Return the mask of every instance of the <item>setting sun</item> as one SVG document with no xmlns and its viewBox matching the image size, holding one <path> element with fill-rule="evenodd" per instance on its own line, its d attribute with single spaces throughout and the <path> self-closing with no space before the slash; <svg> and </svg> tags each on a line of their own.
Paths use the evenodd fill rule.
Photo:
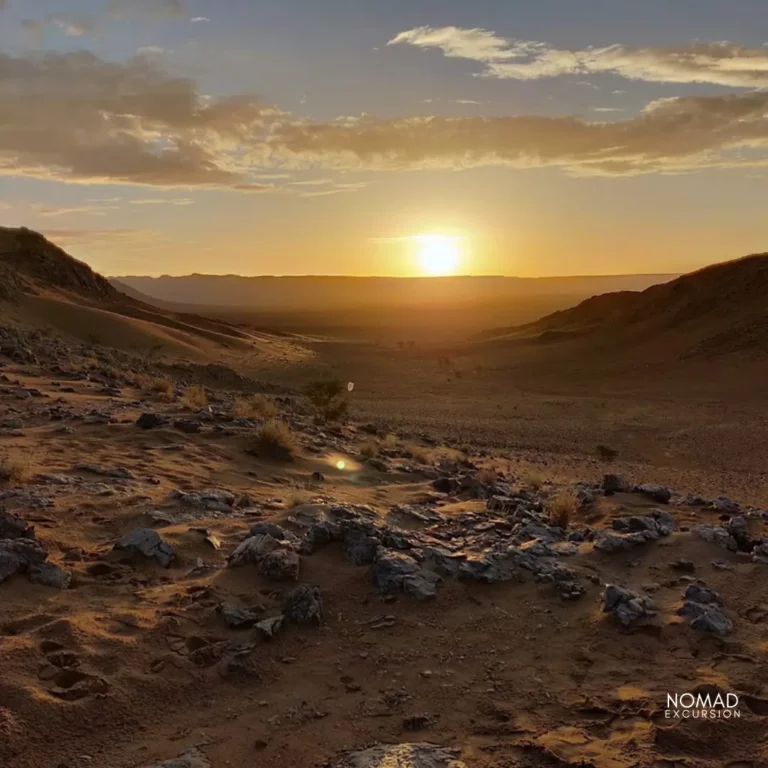
<svg viewBox="0 0 768 768">
<path fill-rule="evenodd" d="M 461 249 L 458 238 L 441 235 L 421 235 L 414 238 L 419 245 L 418 250 L 418 255 L 421 269 L 424 273 L 435 276 L 448 275 L 455 273 L 461 260 Z"/>
</svg>

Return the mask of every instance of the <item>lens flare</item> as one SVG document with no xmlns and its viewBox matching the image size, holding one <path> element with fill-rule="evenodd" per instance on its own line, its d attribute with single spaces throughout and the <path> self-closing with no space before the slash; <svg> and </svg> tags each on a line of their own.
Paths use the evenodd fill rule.
<svg viewBox="0 0 768 768">
<path fill-rule="evenodd" d="M 338 460 L 336 463 L 336 468 L 341 471 L 345 469 L 346 467 L 346 462 L 343 460 Z"/>
</svg>

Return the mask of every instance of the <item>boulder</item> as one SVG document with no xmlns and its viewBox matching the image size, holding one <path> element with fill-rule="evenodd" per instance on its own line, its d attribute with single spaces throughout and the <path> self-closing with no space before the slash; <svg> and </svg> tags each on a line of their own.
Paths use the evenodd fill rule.
<svg viewBox="0 0 768 768">
<path fill-rule="evenodd" d="M 622 475 L 612 473 L 603 475 L 602 489 L 606 495 L 612 495 L 621 492 L 629 492 L 631 488 L 630 484 L 626 481 Z"/>
<path fill-rule="evenodd" d="M 734 552 L 738 550 L 738 543 L 725 527 L 704 524 L 694 527 L 694 533 L 705 541 L 713 543 L 722 548 Z"/>
<path fill-rule="evenodd" d="M 283 548 L 279 548 L 273 550 L 264 556 L 258 564 L 258 570 L 261 575 L 272 580 L 279 581 L 283 581 L 287 580 L 298 581 L 300 568 L 300 556 L 296 551 Z"/>
<path fill-rule="evenodd" d="M 33 583 L 64 590 L 70 587 L 72 579 L 71 573 L 51 563 L 44 562 L 36 564 L 30 566 L 28 570 L 28 578 Z"/>
<path fill-rule="evenodd" d="M 422 569 L 414 558 L 399 552 L 385 552 L 377 560 L 373 569 L 373 579 L 376 586 L 382 592 L 387 593 L 402 591 L 419 600 L 426 600 L 432 598 L 436 595 L 437 585 L 441 580 L 437 574 Z"/>
<path fill-rule="evenodd" d="M 648 597 L 614 585 L 606 585 L 604 596 L 603 613 L 613 613 L 618 621 L 623 626 L 628 627 L 637 622 L 656 615 L 655 605 L 652 600 Z"/>
<path fill-rule="evenodd" d="M 175 560 L 175 553 L 171 545 L 164 541 L 156 531 L 146 528 L 141 528 L 134 530 L 119 540 L 115 545 L 114 549 L 132 554 L 137 554 L 155 561 L 163 567 L 168 567 Z"/>
<path fill-rule="evenodd" d="M 670 490 L 664 486 L 653 484 L 642 484 L 634 487 L 633 492 L 643 495 L 658 503 L 667 504 L 671 499 L 672 494 Z"/>
<path fill-rule="evenodd" d="M 137 427 L 144 430 L 149 430 L 159 428 L 165 426 L 167 423 L 167 418 L 157 413 L 153 413 L 145 412 L 137 419 L 136 424 Z"/>
<path fill-rule="evenodd" d="M 302 585 L 297 587 L 286 596 L 282 606 L 285 618 L 291 622 L 299 625 L 313 623 L 317 623 L 320 627 L 323 623 L 323 599 L 319 587 Z"/>
</svg>

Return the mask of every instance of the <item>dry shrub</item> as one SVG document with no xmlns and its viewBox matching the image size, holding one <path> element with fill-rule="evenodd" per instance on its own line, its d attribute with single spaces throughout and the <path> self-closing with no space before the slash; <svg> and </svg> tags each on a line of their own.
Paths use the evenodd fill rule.
<svg viewBox="0 0 768 768">
<path fill-rule="evenodd" d="M 298 442 L 288 425 L 275 419 L 270 419 L 258 430 L 255 440 L 254 449 L 260 456 L 279 461 L 291 461 L 298 450 Z"/>
<path fill-rule="evenodd" d="M 432 455 L 429 450 L 421 446 L 411 446 L 409 450 L 415 461 L 420 464 L 424 465 L 428 465 L 432 463 Z"/>
<path fill-rule="evenodd" d="M 299 506 L 310 503 L 312 496 L 306 491 L 296 489 L 291 491 L 286 499 L 286 505 L 292 509 Z"/>
<path fill-rule="evenodd" d="M 186 407 L 193 410 L 198 410 L 205 407 L 208 403 L 208 398 L 205 389 L 202 385 L 194 385 L 187 387 L 181 400 L 182 404 Z"/>
<path fill-rule="evenodd" d="M 249 397 L 242 397 L 235 400 L 233 407 L 233 415 L 238 418 L 261 419 L 273 419 L 277 414 L 277 409 L 274 403 L 263 394 L 256 394 Z"/>
<path fill-rule="evenodd" d="M 382 443 L 382 447 L 389 450 L 393 450 L 397 448 L 399 443 L 397 436 L 393 434 L 387 434 Z"/>
<path fill-rule="evenodd" d="M 486 485 L 494 485 L 498 478 L 497 470 L 488 468 L 484 468 L 477 471 L 475 478 L 478 481 Z"/>
<path fill-rule="evenodd" d="M 0 459 L 0 482 L 11 484 L 20 484 L 28 481 L 31 477 L 33 473 L 29 460 L 16 451 L 8 454 Z"/>
<path fill-rule="evenodd" d="M 150 387 L 152 392 L 157 394 L 169 401 L 173 401 L 175 394 L 175 388 L 173 382 L 168 378 L 165 377 L 161 378 L 157 378 L 152 381 Z"/>
<path fill-rule="evenodd" d="M 369 440 L 361 445 L 360 450 L 360 454 L 365 458 L 369 459 L 374 457 L 378 455 L 380 450 L 380 446 L 378 442 L 374 440 Z"/>
<path fill-rule="evenodd" d="M 349 407 L 349 400 L 347 394 L 347 388 L 344 382 L 338 378 L 328 380 L 318 380 L 308 383 L 304 388 L 304 393 L 314 408 L 316 421 L 323 423 L 330 421 L 341 421 L 346 417 Z"/>
<path fill-rule="evenodd" d="M 541 471 L 534 469 L 529 469 L 522 477 L 523 485 L 535 491 L 541 490 L 546 481 L 546 477 Z"/>
<path fill-rule="evenodd" d="M 578 510 L 579 506 L 576 494 L 571 490 L 565 489 L 560 491 L 551 499 L 547 502 L 548 520 L 550 525 L 559 527 L 566 530 Z"/>
</svg>

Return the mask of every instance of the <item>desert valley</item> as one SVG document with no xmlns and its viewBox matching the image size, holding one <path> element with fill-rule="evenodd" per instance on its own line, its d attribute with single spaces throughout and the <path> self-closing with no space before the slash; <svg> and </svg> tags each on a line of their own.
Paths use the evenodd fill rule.
<svg viewBox="0 0 768 768">
<path fill-rule="evenodd" d="M 513 312 L 493 327 L 410 338 L 381 319 L 404 310 L 384 307 L 371 330 L 362 307 L 348 333 L 311 332 L 307 317 L 243 317 L 243 309 L 199 305 L 199 315 L 132 288 L 130 296 L 35 232 L 1 230 L 0 510 L 0 762 L 10 768 L 295 766 L 452 768 L 526 766 L 756 768 L 767 763 L 768 495 L 761 449 L 768 436 L 764 413 L 766 254 L 721 264 L 637 291 L 602 294 L 515 325 Z M 708 719 L 671 715 L 667 695 L 738 696 L 738 714 L 718 706 Z"/>
</svg>

